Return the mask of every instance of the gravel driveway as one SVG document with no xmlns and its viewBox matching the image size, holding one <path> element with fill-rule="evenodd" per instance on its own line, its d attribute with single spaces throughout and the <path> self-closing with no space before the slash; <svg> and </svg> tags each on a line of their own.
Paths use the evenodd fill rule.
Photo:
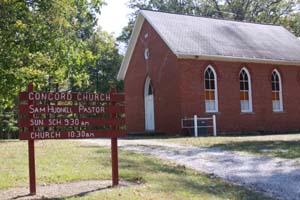
<svg viewBox="0 0 300 200">
<path fill-rule="evenodd" d="M 233 153 L 233 152 L 209 148 L 200 148 L 167 143 L 157 142 L 146 140 L 119 140 L 119 147 L 122 149 L 150 155 L 163 159 L 167 159 L 176 163 L 182 165 L 200 172 L 210 173 L 229 181 L 234 182 L 276 198 L 286 200 L 300 200 L 300 160 L 292 160 L 264 157 L 258 157 L 253 155 Z M 110 140 L 85 140 L 86 142 L 93 143 L 100 145 L 110 145 Z"/>
</svg>

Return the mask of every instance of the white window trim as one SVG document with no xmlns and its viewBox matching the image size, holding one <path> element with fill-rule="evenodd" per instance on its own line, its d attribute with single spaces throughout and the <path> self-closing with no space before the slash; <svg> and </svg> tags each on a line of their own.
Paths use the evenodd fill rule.
<svg viewBox="0 0 300 200">
<path fill-rule="evenodd" d="M 144 97 L 147 96 L 148 96 L 148 91 L 151 80 L 149 76 L 147 76 L 144 87 Z"/>
<path fill-rule="evenodd" d="M 282 87 L 282 81 L 281 76 L 278 70 L 276 69 L 273 70 L 271 75 L 273 76 L 273 72 L 274 72 L 278 75 L 279 81 L 279 88 L 280 86 L 279 91 L 279 100 L 280 108 L 278 109 L 273 109 L 273 107 L 272 105 L 273 112 L 283 112 L 283 102 Z M 272 82 L 272 79 L 271 80 Z"/>
<path fill-rule="evenodd" d="M 249 72 L 246 67 L 243 67 L 240 71 L 239 76 L 243 70 L 245 71 L 248 77 L 248 87 L 249 103 L 249 109 L 247 110 L 242 110 L 242 106 L 241 108 L 241 112 L 244 113 L 253 112 L 252 97 L 252 86 L 251 77 Z"/>
<path fill-rule="evenodd" d="M 206 91 L 205 84 L 205 75 L 206 71 L 210 68 L 212 71 L 214 75 L 215 79 L 214 78 L 215 88 L 215 108 L 217 109 L 213 110 L 206 110 L 206 105 L 204 105 L 205 107 L 205 112 L 208 113 L 214 113 L 218 112 L 218 92 L 217 79 L 217 75 L 214 69 L 211 65 L 208 65 L 204 71 L 204 91 Z M 205 99 L 204 103 L 207 100 Z M 205 98 L 205 95 L 204 97 Z"/>
<path fill-rule="evenodd" d="M 146 48 L 144 52 L 144 58 L 145 60 L 149 60 L 150 56 L 150 53 L 149 48 Z"/>
</svg>

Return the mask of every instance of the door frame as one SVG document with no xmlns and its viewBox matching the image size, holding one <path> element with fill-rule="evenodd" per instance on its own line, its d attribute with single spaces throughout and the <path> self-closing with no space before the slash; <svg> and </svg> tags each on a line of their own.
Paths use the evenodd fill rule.
<svg viewBox="0 0 300 200">
<path fill-rule="evenodd" d="M 144 86 L 144 114 L 145 120 L 145 131 L 155 131 L 155 110 L 154 97 L 153 88 L 153 84 L 151 84 L 151 80 L 149 76 L 147 76 Z M 148 103 L 148 98 L 146 97 L 151 96 L 147 93 L 149 93 L 149 87 L 150 83 L 152 86 L 152 92 L 151 97 L 152 95 L 152 101 L 151 103 L 153 104 L 152 108 L 153 108 L 152 112 L 153 120 L 153 124 L 151 124 L 151 128 L 149 130 L 149 122 L 148 118 L 147 111 L 149 112 L 149 109 L 147 109 Z"/>
</svg>

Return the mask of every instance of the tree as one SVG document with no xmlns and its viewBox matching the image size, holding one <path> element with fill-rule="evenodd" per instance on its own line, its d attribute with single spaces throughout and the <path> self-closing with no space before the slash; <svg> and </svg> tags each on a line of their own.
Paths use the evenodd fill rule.
<svg viewBox="0 0 300 200">
<path fill-rule="evenodd" d="M 67 79 L 72 69 L 78 85 L 82 80 L 87 78 L 85 71 L 84 65 L 91 62 L 96 59 L 92 53 L 87 47 L 86 40 L 93 34 L 96 21 L 95 12 L 99 10 L 102 4 L 101 0 L 76 0 L 71 1 L 67 0 L 53 0 L 49 1 L 37 0 L 28 0 L 24 1 L 10 0 L 0 0 L 0 36 L 1 40 L 0 49 L 0 74 L 2 78 L 0 80 L 0 97 L 2 109 L 8 108 L 14 105 L 15 98 L 19 91 L 25 89 L 28 82 L 34 82 L 37 88 L 42 88 L 47 85 L 48 77 L 53 81 L 57 83 Z"/>
<path fill-rule="evenodd" d="M 104 4 L 104 0 L 51 0 L 47 1 L 41 0 L 0 0 L 0 99 L 0 133 L 16 132 L 16 110 L 17 96 L 20 91 L 25 90 L 28 83 L 32 81 L 37 89 L 55 88 L 61 90 L 70 90 L 70 85 L 74 88 L 89 88 L 90 84 L 94 85 L 95 80 L 94 71 L 101 72 L 104 83 L 99 84 L 105 89 L 109 88 L 108 79 L 114 84 L 118 84 L 115 79 L 116 69 L 121 61 L 114 41 L 108 34 L 96 29 L 97 21 L 96 15 Z"/>
<path fill-rule="evenodd" d="M 265 1 L 257 0 L 131 0 L 129 3 L 129 7 L 135 11 L 131 15 L 128 25 L 123 28 L 122 34 L 118 37 L 118 41 L 128 43 L 133 27 L 138 10 L 143 9 L 153 10 L 174 13 L 185 14 L 208 17 L 227 19 L 242 21 L 262 23 L 281 24 L 297 36 L 300 36 L 299 29 L 300 20 L 299 19 L 299 1 L 293 0 L 263 0 Z"/>
<path fill-rule="evenodd" d="M 129 21 L 128 25 L 124 27 L 121 34 L 117 39 L 120 42 L 124 42 L 127 44 L 131 35 L 131 34 L 134 24 L 136 18 L 139 10 L 143 9 L 148 10 L 153 10 L 165 12 L 169 12 L 181 14 L 189 14 L 200 15 L 201 11 L 199 10 L 201 5 L 199 0 L 130 0 L 128 6 L 135 11 L 129 16 Z"/>
<path fill-rule="evenodd" d="M 123 87 L 122 82 L 116 81 L 116 75 L 122 60 L 122 56 L 118 54 L 118 49 L 115 43 L 115 39 L 107 33 L 98 29 L 97 34 L 93 35 L 88 42 L 88 48 L 92 50 L 93 55 L 98 55 L 93 65 L 86 66 L 86 70 L 88 71 L 89 77 L 89 82 L 88 86 L 86 90 L 94 92 L 96 91 L 107 92 L 113 87 L 117 87 L 118 91 L 122 91 Z"/>
<path fill-rule="evenodd" d="M 283 16 L 278 20 L 280 24 L 287 28 L 289 30 L 295 35 L 300 38 L 300 1 L 297 1 L 295 4 L 294 8 L 293 6 L 293 12 L 292 12 L 288 15 Z"/>
</svg>

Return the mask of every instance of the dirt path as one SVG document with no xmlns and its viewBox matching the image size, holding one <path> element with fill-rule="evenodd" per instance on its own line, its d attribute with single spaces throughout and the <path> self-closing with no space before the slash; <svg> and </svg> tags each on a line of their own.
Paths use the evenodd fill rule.
<svg viewBox="0 0 300 200">
<path fill-rule="evenodd" d="M 218 149 L 202 148 L 157 142 L 146 140 L 119 140 L 119 145 L 121 149 L 147 154 L 163 159 L 167 159 L 176 163 L 201 172 L 210 173 L 229 181 L 234 182 L 264 193 L 276 198 L 286 200 L 300 200 L 300 160 L 292 160 L 264 157 L 259 157 L 252 155 L 243 155 L 227 151 L 223 151 Z M 110 145 L 110 140 L 86 140 L 84 141 L 90 144 L 105 145 Z"/>
<path fill-rule="evenodd" d="M 11 188 L 7 190 L 0 190 L 0 199 L 3 200 L 9 199 L 24 200 L 49 199 L 62 198 L 83 197 L 86 195 L 97 192 L 111 189 L 111 180 L 107 180 L 103 181 L 99 180 L 90 180 L 86 181 L 81 181 L 59 184 L 51 184 L 43 186 L 37 186 L 37 195 L 31 196 L 33 195 L 28 195 L 29 191 L 28 187 Z M 129 182 L 124 181 L 120 181 L 120 187 L 125 187 L 137 184 Z"/>
</svg>

